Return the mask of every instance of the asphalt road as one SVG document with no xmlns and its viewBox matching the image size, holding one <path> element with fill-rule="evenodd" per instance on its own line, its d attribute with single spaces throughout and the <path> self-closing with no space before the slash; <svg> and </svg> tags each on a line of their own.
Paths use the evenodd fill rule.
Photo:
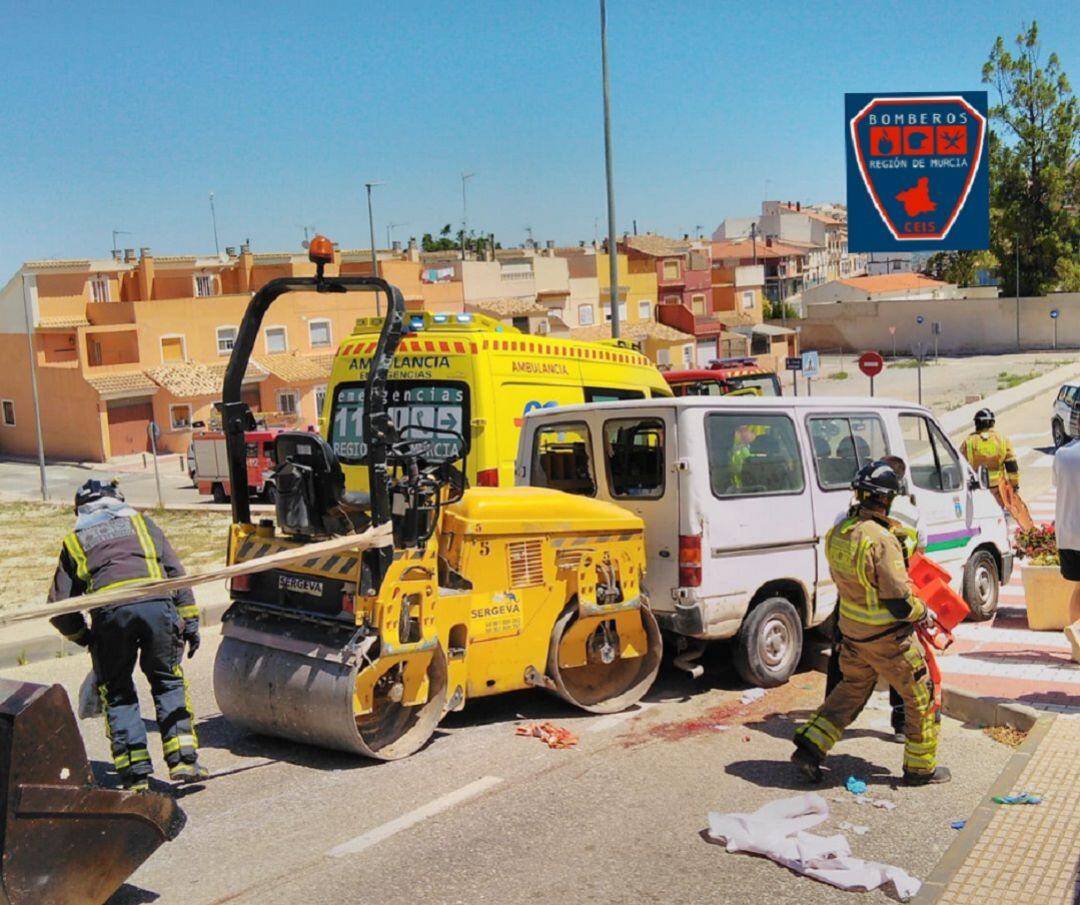
<svg viewBox="0 0 1080 905">
<path fill-rule="evenodd" d="M 614 717 L 587 716 L 539 690 L 476 701 L 446 719 L 428 746 L 406 761 L 376 763 L 239 732 L 216 711 L 209 675 L 219 636 L 211 629 L 189 670 L 204 760 L 214 776 L 181 792 L 189 823 L 179 838 L 158 851 L 111 901 L 110 905 L 244 903 L 393 903 L 694 902 L 798 901 L 809 905 L 838 901 L 839 892 L 760 858 L 728 853 L 703 839 L 707 811 L 749 811 L 778 798 L 804 792 L 787 763 L 794 724 L 821 700 L 823 676 L 808 672 L 746 706 L 722 648 L 714 649 L 707 675 L 697 682 L 667 666 L 641 709 Z M 955 836 L 949 821 L 968 816 L 1012 752 L 978 732 L 945 719 L 941 749 L 956 778 L 949 786 L 913 790 L 895 786 L 902 750 L 885 735 L 888 715 L 878 695 L 834 753 L 830 780 L 821 791 L 832 811 L 822 833 L 846 832 L 856 855 L 895 864 L 924 879 Z M 31 681 L 62 682 L 73 696 L 88 664 L 83 655 L 3 671 L 3 675 Z M 581 736 L 573 750 L 548 750 L 538 739 L 515 736 L 519 720 L 552 720 Z M 896 801 L 895 811 L 857 805 L 841 784 L 852 773 L 870 782 L 870 795 Z M 80 723 L 96 771 L 106 783 L 107 745 L 99 721 Z M 865 903 L 890 901 L 880 890 L 860 897 Z M 845 821 L 868 828 L 863 836 L 838 826 Z"/>
</svg>

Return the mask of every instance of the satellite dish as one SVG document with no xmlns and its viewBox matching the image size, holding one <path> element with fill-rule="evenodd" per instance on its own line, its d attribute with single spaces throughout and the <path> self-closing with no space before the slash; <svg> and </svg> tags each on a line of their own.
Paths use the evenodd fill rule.
<svg viewBox="0 0 1080 905">
<path fill-rule="evenodd" d="M 310 246 L 310 242 L 306 239 L 302 241 L 301 245 L 303 249 L 307 250 Z"/>
</svg>

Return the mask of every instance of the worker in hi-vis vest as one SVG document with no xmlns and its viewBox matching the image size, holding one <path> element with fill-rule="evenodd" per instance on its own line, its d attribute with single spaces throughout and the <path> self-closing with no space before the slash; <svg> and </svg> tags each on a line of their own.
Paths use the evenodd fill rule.
<svg viewBox="0 0 1080 905">
<path fill-rule="evenodd" d="M 989 488 L 1001 507 L 1010 513 L 1021 528 L 1027 530 L 1034 526 L 1028 509 L 1019 492 L 1019 466 L 1010 441 L 994 429 L 996 419 L 993 411 L 984 407 L 976 413 L 974 419 L 974 430 L 962 443 L 962 455 L 976 471 L 981 467 L 986 467 L 989 474 Z"/>
<path fill-rule="evenodd" d="M 52 624 L 71 641 L 89 648 L 106 719 L 114 765 L 124 788 L 139 791 L 148 789 L 153 768 L 133 677 L 136 660 L 150 684 L 165 759 L 171 781 L 194 782 L 209 776 L 196 757 L 198 745 L 188 687 L 180 664 L 185 644 L 191 657 L 200 644 L 198 611 L 190 588 L 171 593 L 93 610 L 89 628 L 81 611 L 51 618 Z M 48 601 L 55 602 L 93 592 L 186 574 L 175 552 L 158 525 L 126 504 L 116 484 L 90 479 L 75 493 L 76 518 L 74 530 L 65 536 Z"/>
<path fill-rule="evenodd" d="M 841 679 L 820 708 L 795 733 L 796 750 L 791 758 L 803 776 L 812 783 L 822 781 L 821 762 L 866 705 L 880 677 L 899 692 L 904 704 L 904 730 L 903 783 L 913 786 L 950 781 L 949 769 L 937 765 L 938 729 L 933 684 L 922 648 L 915 634 L 915 625 L 929 615 L 925 604 L 912 592 L 902 549 L 888 517 L 892 501 L 903 489 L 896 472 L 882 460 L 863 465 L 852 484 L 856 497 L 853 507 L 829 530 L 826 539 L 827 561 L 839 594 L 840 661 Z"/>
</svg>

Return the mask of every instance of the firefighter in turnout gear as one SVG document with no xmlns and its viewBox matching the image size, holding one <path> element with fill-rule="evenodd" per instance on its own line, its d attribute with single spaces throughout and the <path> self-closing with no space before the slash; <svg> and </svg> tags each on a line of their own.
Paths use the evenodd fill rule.
<svg viewBox="0 0 1080 905">
<path fill-rule="evenodd" d="M 961 450 L 964 457 L 977 472 L 980 467 L 986 467 L 989 474 L 989 489 L 1001 507 L 1012 515 L 1018 525 L 1026 531 L 1034 526 L 1028 509 L 1019 492 L 1019 466 L 1010 441 L 993 429 L 996 421 L 994 412 L 986 407 L 977 412 L 974 418 L 974 431 L 964 440 Z"/>
<path fill-rule="evenodd" d="M 101 697 L 116 770 L 125 789 L 146 790 L 153 770 L 133 677 L 136 660 L 150 683 L 166 762 L 171 780 L 191 783 L 209 775 L 198 762 L 196 733 L 188 688 L 180 663 L 186 645 L 190 659 L 200 644 L 198 611 L 190 588 L 169 595 L 91 611 L 90 628 L 81 612 L 53 617 L 52 624 L 73 643 L 89 647 Z M 88 593 L 151 580 L 185 575 L 184 569 L 159 526 L 127 505 L 115 484 L 89 480 L 78 491 L 75 498 L 76 526 L 64 539 L 48 600 L 54 602 Z"/>
<path fill-rule="evenodd" d="M 914 634 L 914 625 L 928 616 L 925 604 L 912 593 L 906 570 L 903 550 L 888 516 L 892 501 L 903 487 L 895 471 L 881 460 L 867 464 L 857 474 L 852 485 L 857 497 L 853 506 L 829 531 L 826 540 L 827 560 L 839 594 L 840 662 L 841 680 L 819 709 L 795 734 L 796 749 L 791 759 L 808 781 L 821 781 L 821 762 L 868 702 L 879 676 L 898 691 L 904 703 L 905 729 L 903 780 L 908 786 L 949 781 L 948 769 L 937 765 L 938 726 L 934 703 L 934 692 L 924 654 Z"/>
</svg>

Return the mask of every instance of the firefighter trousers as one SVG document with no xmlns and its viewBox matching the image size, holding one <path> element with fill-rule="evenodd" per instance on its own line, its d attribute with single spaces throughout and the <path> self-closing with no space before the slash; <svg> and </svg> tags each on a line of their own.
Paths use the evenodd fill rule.
<svg viewBox="0 0 1080 905">
<path fill-rule="evenodd" d="M 150 775 L 153 771 L 133 675 L 136 661 L 150 684 L 165 760 L 169 766 L 196 761 L 197 741 L 188 686 L 181 667 L 183 621 L 171 600 L 146 600 L 93 613 L 91 651 L 115 766 L 122 779 Z"/>
<path fill-rule="evenodd" d="M 827 697 L 823 705 L 796 733 L 796 743 L 823 758 L 862 711 L 874 689 L 879 676 L 898 692 L 903 702 L 905 744 L 903 766 L 905 774 L 932 774 L 936 768 L 938 727 L 934 703 L 934 690 L 922 649 L 910 628 L 867 641 L 842 640 L 840 647 L 841 680 Z"/>
<path fill-rule="evenodd" d="M 841 639 L 837 630 L 827 667 L 826 698 L 829 696 L 842 679 L 840 664 Z M 898 734 L 905 732 L 905 721 L 904 702 L 897 690 L 889 685 L 890 722 L 893 730 Z"/>
</svg>

